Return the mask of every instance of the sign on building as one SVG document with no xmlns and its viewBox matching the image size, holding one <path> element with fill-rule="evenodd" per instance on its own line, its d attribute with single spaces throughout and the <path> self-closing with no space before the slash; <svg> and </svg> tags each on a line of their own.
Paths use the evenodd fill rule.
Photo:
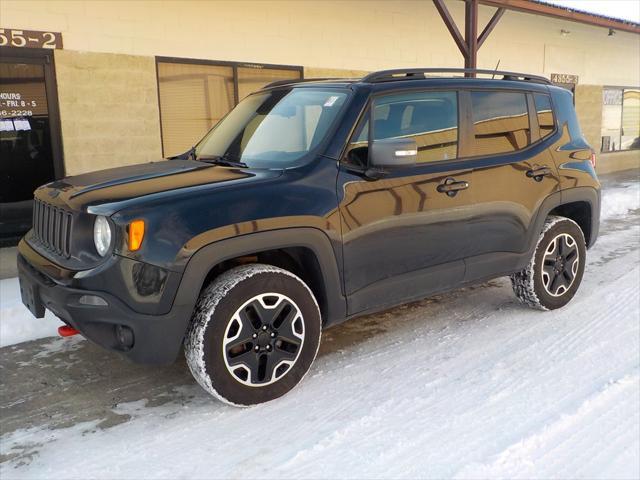
<svg viewBox="0 0 640 480">
<path fill-rule="evenodd" d="M 62 35 L 60 32 L 40 31 L 27 30 L 7 29 L 0 29 L 0 47 L 4 46 L 22 48 L 35 48 L 62 49 Z"/>
</svg>

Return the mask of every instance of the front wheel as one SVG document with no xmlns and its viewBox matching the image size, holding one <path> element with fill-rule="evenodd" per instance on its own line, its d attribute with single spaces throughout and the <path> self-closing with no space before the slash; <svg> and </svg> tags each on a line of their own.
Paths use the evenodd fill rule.
<svg viewBox="0 0 640 480">
<path fill-rule="evenodd" d="M 584 236 L 579 226 L 573 221 L 565 217 L 551 216 L 546 221 L 532 258 L 526 268 L 510 276 L 512 287 L 519 300 L 531 307 L 543 310 L 550 310 L 559 308 L 565 305 L 572 299 L 579 287 L 584 273 L 586 254 L 586 246 Z"/>
<path fill-rule="evenodd" d="M 222 274 L 204 289 L 200 296 L 185 343 L 185 351 L 188 365 L 194 377 L 206 391 L 226 403 L 237 406 L 248 406 L 273 400 L 285 394 L 300 382 L 309 369 L 318 351 L 321 333 L 321 315 L 313 293 L 302 280 L 290 272 L 270 265 L 251 264 L 234 268 Z"/>
</svg>

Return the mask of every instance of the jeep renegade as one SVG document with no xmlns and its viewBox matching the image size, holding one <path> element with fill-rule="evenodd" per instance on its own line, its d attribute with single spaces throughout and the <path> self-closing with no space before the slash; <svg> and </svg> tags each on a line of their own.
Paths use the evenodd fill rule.
<svg viewBox="0 0 640 480">
<path fill-rule="evenodd" d="M 159 364 L 173 363 L 183 345 L 190 371 L 206 391 L 231 405 L 249 406 L 281 397 L 302 380 L 317 354 L 322 330 L 344 320 L 499 276 L 510 276 L 515 294 L 525 304 L 545 311 L 562 307 L 575 295 L 584 273 L 586 249 L 597 241 L 601 195 L 594 167 L 595 158 L 578 125 L 571 93 L 538 76 L 504 72 L 456 69 L 411 69 L 376 72 L 358 80 L 315 80 L 276 82 L 246 97 L 189 151 L 172 159 L 72 176 L 44 185 L 35 191 L 33 227 L 19 243 L 18 268 L 23 301 L 36 317 L 43 318 L 46 308 L 88 339 L 135 362 Z"/>
</svg>

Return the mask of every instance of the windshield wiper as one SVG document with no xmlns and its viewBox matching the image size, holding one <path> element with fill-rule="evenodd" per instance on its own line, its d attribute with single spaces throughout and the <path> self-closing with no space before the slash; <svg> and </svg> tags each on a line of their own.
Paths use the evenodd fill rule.
<svg viewBox="0 0 640 480">
<path fill-rule="evenodd" d="M 245 163 L 240 161 L 232 160 L 226 154 L 221 156 L 204 156 L 202 155 L 197 157 L 197 160 L 202 162 L 215 164 L 218 165 L 235 167 L 242 168 L 246 168 L 249 166 Z"/>
</svg>

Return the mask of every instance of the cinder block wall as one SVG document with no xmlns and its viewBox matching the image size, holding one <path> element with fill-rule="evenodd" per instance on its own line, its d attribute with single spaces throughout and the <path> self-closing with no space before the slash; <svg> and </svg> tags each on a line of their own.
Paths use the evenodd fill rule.
<svg viewBox="0 0 640 480">
<path fill-rule="evenodd" d="M 600 148 L 602 113 L 602 86 L 594 85 L 577 85 L 575 95 L 575 105 L 582 131 L 591 146 L 598 152 Z"/>
<path fill-rule="evenodd" d="M 56 50 L 55 57 L 66 173 L 72 175 L 95 170 L 157 160 L 162 157 L 155 63 L 154 57 Z M 602 85 L 578 85 L 576 89 L 576 109 L 583 132 L 591 145 L 598 153 L 600 146 L 600 129 L 602 114 Z M 598 173 L 640 167 L 640 152 L 617 152 L 609 154 L 598 154 Z M 305 78 L 323 77 L 354 78 L 365 76 L 368 71 L 317 67 L 304 67 Z"/>
<path fill-rule="evenodd" d="M 351 70 L 331 68 L 315 67 L 304 67 L 304 78 L 360 78 L 370 73 L 369 71 L 359 70 Z"/>
<path fill-rule="evenodd" d="M 602 103 L 602 95 L 603 87 L 599 85 L 577 85 L 575 95 L 575 102 L 576 110 L 582 131 L 587 140 L 597 153 L 597 172 L 601 174 L 616 171 L 631 169 L 640 169 L 640 151 L 630 151 L 607 153 L 600 153 L 601 141 Z"/>
<path fill-rule="evenodd" d="M 65 50 L 55 50 L 55 59 L 65 164 L 67 176 L 90 171 L 162 159 L 160 128 L 155 61 L 153 57 L 98 53 L 89 53 Z"/>
</svg>

